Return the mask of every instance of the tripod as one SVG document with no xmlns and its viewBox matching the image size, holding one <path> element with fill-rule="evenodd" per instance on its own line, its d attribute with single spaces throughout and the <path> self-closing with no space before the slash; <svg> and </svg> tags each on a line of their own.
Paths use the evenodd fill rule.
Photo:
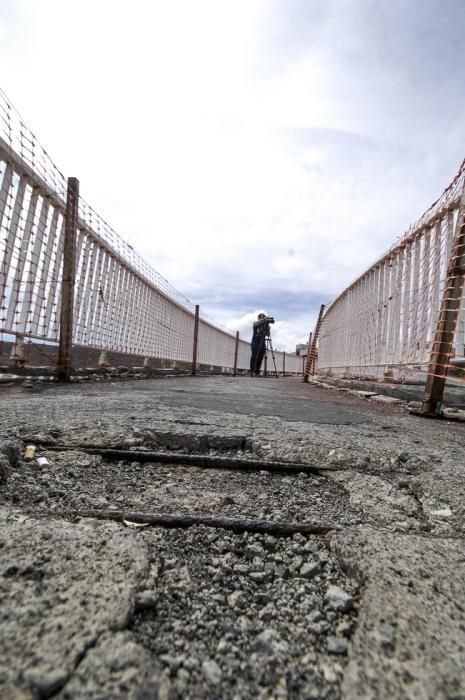
<svg viewBox="0 0 465 700">
<path fill-rule="evenodd" d="M 275 374 L 276 378 L 279 378 L 278 371 L 277 371 L 275 358 L 274 351 L 271 338 L 271 333 L 267 333 L 269 334 L 265 337 L 265 349 L 266 347 L 265 353 L 269 346 L 270 351 L 271 351 Z"/>
</svg>

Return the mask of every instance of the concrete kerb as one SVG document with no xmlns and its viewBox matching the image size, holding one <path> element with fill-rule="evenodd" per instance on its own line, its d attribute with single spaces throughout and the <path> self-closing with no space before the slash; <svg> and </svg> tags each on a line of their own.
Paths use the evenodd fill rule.
<svg viewBox="0 0 465 700">
<path fill-rule="evenodd" d="M 316 375 L 311 381 L 324 388 L 333 388 L 371 400 L 382 400 L 381 397 L 388 397 L 410 404 L 412 408 L 420 405 L 423 398 L 424 384 L 390 384 L 366 380 L 346 379 Z M 449 386 L 445 388 L 444 405 L 447 415 L 460 419 L 460 409 L 465 409 L 465 388 Z"/>
</svg>

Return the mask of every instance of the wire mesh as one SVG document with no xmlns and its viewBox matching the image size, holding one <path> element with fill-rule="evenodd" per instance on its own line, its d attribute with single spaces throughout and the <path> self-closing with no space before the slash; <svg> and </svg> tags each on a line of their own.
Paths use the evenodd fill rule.
<svg viewBox="0 0 465 700">
<path fill-rule="evenodd" d="M 0 89 L 0 293 L 1 297 L 0 352 L 5 360 L 4 343 L 31 345 L 34 339 L 43 341 L 40 352 L 46 357 L 54 358 L 60 330 L 61 283 L 63 267 L 64 216 L 66 203 L 67 180 Z M 194 320 L 194 305 L 157 272 L 80 197 L 76 251 L 73 321 L 73 342 L 75 346 L 100 349 L 131 355 L 188 363 L 192 361 Z M 236 338 L 202 313 L 199 326 L 198 363 L 213 369 L 234 367 Z M 240 340 L 238 350 L 237 369 L 247 370 L 250 359 L 250 344 Z M 288 361 L 288 371 L 294 370 L 291 355 Z"/>
<path fill-rule="evenodd" d="M 387 375 L 401 381 L 415 373 L 427 371 L 432 345 L 447 277 L 447 271 L 465 186 L 465 160 L 455 177 L 440 197 L 384 256 L 377 261 L 334 300 L 325 314 L 320 334 L 319 351 L 319 371 L 343 376 L 380 378 Z M 459 315 L 454 341 L 454 357 L 464 357 L 464 303 L 461 299 Z"/>
</svg>

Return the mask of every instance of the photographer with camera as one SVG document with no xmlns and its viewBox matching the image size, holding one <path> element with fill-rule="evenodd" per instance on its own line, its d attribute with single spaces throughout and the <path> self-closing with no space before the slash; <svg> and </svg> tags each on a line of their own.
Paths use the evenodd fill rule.
<svg viewBox="0 0 465 700">
<path fill-rule="evenodd" d="M 266 341 L 267 337 L 270 337 L 270 324 L 274 324 L 275 321 L 273 317 L 268 316 L 263 312 L 258 314 L 258 318 L 253 324 L 253 335 L 251 343 L 251 347 L 252 351 L 250 365 L 250 376 L 259 376 L 262 362 L 266 351 Z"/>
</svg>

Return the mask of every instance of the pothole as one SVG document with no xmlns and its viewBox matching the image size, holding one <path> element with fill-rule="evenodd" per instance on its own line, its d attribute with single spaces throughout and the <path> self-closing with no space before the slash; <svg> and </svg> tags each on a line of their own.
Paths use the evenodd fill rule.
<svg viewBox="0 0 465 700">
<path fill-rule="evenodd" d="M 178 531 L 144 531 L 142 535 L 148 547 L 152 563 L 152 572 L 136 600 L 136 613 L 129 627 L 134 639 L 150 653 L 154 676 L 163 679 L 169 688 L 170 697 L 241 698 L 302 697 L 340 699 L 340 685 L 346 663 L 350 639 L 356 626 L 359 590 L 357 583 L 343 574 L 321 538 L 297 535 L 290 539 L 281 540 L 267 536 L 218 532 L 195 527 L 184 534 Z"/>
<path fill-rule="evenodd" d="M 351 507 L 345 487 L 310 465 L 283 464 L 244 458 L 244 435 L 208 435 L 183 432 L 175 435 L 178 442 L 173 443 L 171 431 L 152 431 L 150 436 L 144 435 L 144 444 L 119 453 L 97 450 L 98 454 L 86 454 L 83 448 L 68 443 L 68 450 L 56 443 L 65 437 L 54 433 L 52 446 L 41 445 L 38 455 L 45 457 L 48 463 L 40 466 L 35 462 L 21 463 L 13 470 L 0 498 L 0 502 L 53 511 L 113 510 L 154 514 L 160 513 L 199 516 L 252 519 L 273 522 L 320 524 L 326 528 L 360 523 L 360 509 Z M 147 444 L 149 439 L 164 453 L 157 456 L 151 453 Z M 27 436 L 42 444 L 48 442 L 48 435 Z M 217 454 L 197 455 L 213 444 Z M 182 445 L 183 453 L 172 448 Z"/>
<path fill-rule="evenodd" d="M 149 448 L 165 448 L 169 450 L 176 450 L 185 449 L 189 452 L 199 453 L 214 450 L 218 452 L 245 450 L 252 450 L 252 443 L 249 437 L 241 434 L 218 435 L 206 433 L 198 433 L 171 431 L 143 431 L 143 445 Z"/>
</svg>

